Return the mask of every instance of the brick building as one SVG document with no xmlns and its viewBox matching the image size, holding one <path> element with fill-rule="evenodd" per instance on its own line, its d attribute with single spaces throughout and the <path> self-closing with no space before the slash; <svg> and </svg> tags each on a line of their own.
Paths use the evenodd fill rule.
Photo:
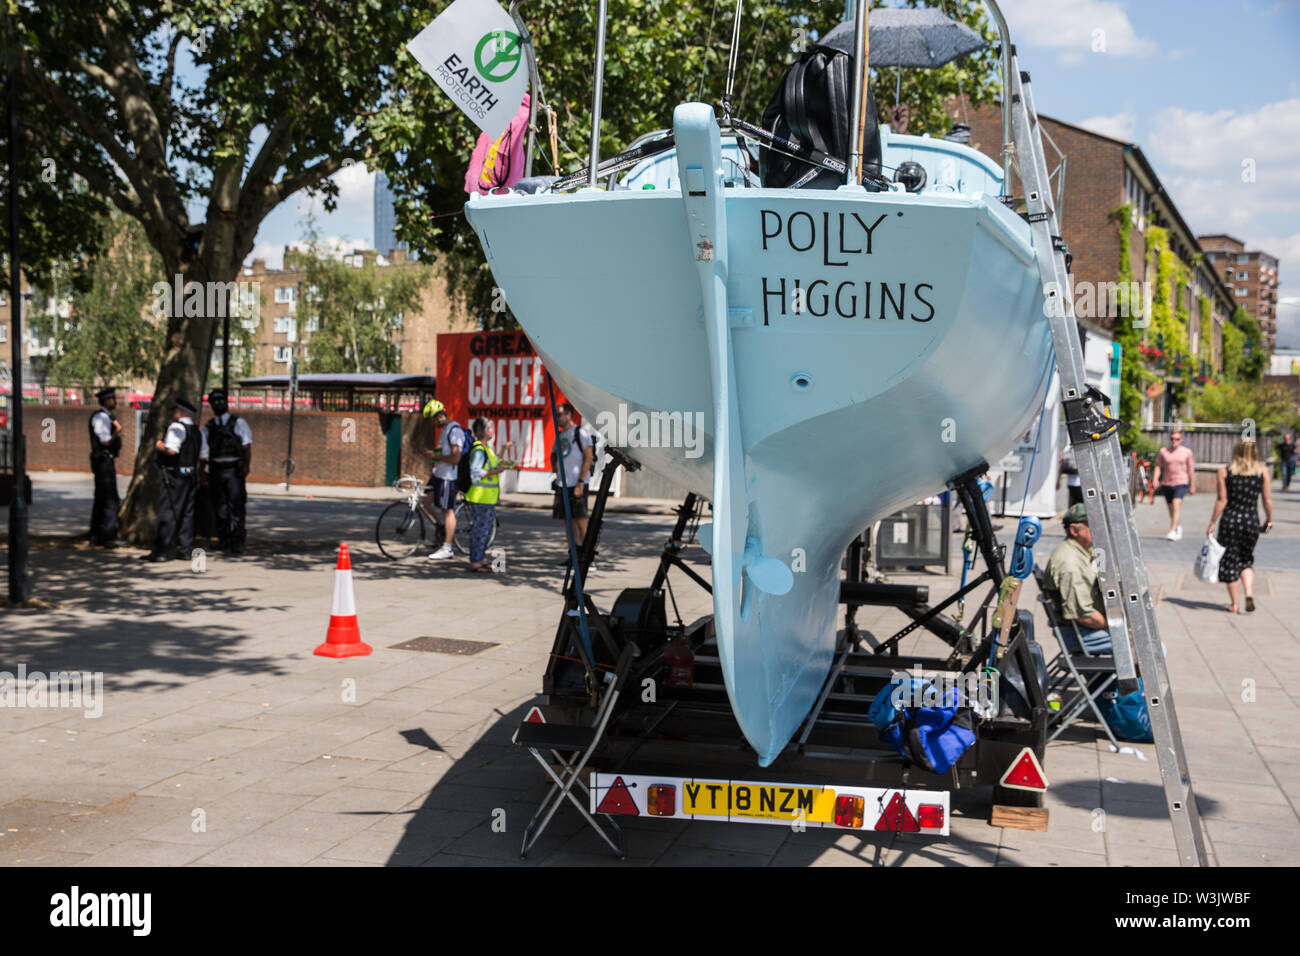
<svg viewBox="0 0 1300 956">
<path fill-rule="evenodd" d="M 24 338 L 22 345 L 24 390 L 30 394 L 33 387 L 39 387 L 44 383 L 48 368 L 48 361 L 54 350 L 54 327 L 49 322 L 56 324 L 68 321 L 71 315 L 71 300 L 65 295 L 40 298 L 28 288 L 23 277 L 23 314 Z M 12 350 L 12 324 L 10 298 L 7 292 L 0 291 L 0 380 L 8 383 Z M 45 327 L 43 334 L 38 334 L 33 317 L 38 310 L 41 314 L 41 320 Z"/>
<path fill-rule="evenodd" d="M 1040 114 L 1049 168 L 1061 160 L 1065 186 L 1058 210 L 1063 236 L 1073 257 L 1074 301 L 1085 344 L 1085 363 L 1092 381 L 1117 399 L 1114 333 L 1118 313 L 1112 292 L 1119 277 L 1121 243 L 1114 211 L 1127 203 L 1133 211 L 1128 245 L 1132 277 L 1146 290 L 1156 277 L 1148 263 L 1147 233 L 1153 225 L 1166 228 L 1173 251 L 1189 271 L 1189 282 L 1180 291 L 1183 306 L 1194 321 L 1188 322 L 1187 335 L 1192 359 L 1210 371 L 1222 368 L 1222 328 L 1230 318 L 1236 300 L 1223 281 L 1223 272 L 1208 259 L 1139 146 Z M 1163 384 L 1159 393 L 1145 396 L 1141 417 L 1147 424 L 1175 419 L 1185 410 L 1190 374 L 1176 375 L 1162 370 Z M 968 112 L 972 146 L 1001 163 L 1001 104 L 994 104 Z M 1210 341 L 1201 341 L 1198 300 L 1201 295 L 1210 300 L 1212 319 Z M 1139 356 L 1123 356 L 1122 361 L 1148 361 Z"/>
<path fill-rule="evenodd" d="M 251 284 L 261 292 L 256 314 L 242 319 L 246 331 L 252 334 L 252 355 L 243 357 L 244 372 L 249 376 L 288 375 L 291 356 L 296 349 L 301 363 L 304 352 L 309 350 L 313 333 L 319 329 L 319 318 L 310 312 L 310 305 L 304 301 L 306 274 L 303 264 L 304 251 L 287 245 L 282 270 L 268 269 L 265 259 L 256 259 L 242 270 L 240 280 Z M 416 313 L 402 316 L 397 342 L 400 357 L 399 372 L 435 375 L 437 333 L 452 331 L 450 308 L 441 277 L 434 275 L 423 292 L 421 309 Z M 380 269 L 401 269 L 415 266 L 401 249 L 394 249 L 385 257 L 379 257 L 374 250 L 353 250 L 341 257 L 346 264 L 359 267 L 369 260 L 376 260 Z M 219 339 L 212 356 L 212 370 L 220 370 L 222 344 Z"/>
<path fill-rule="evenodd" d="M 1259 250 L 1247 250 L 1240 240 L 1225 234 L 1201 235 L 1198 240 L 1208 260 L 1221 274 L 1223 281 L 1234 297 L 1258 321 L 1261 333 L 1270 352 L 1276 349 L 1278 285 L 1278 261 L 1276 257 Z"/>
</svg>

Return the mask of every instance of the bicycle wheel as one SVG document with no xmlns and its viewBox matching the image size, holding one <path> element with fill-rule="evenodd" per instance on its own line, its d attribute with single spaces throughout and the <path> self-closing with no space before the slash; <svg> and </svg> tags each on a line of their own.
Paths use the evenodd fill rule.
<svg viewBox="0 0 1300 956">
<path fill-rule="evenodd" d="M 456 527 L 453 544 L 456 551 L 461 554 L 466 555 L 470 553 L 471 532 L 473 523 L 475 506 L 470 502 L 462 500 L 455 509 Z M 491 548 L 495 542 L 499 526 L 499 519 L 494 516 L 494 523 L 489 535 L 486 547 Z"/>
<path fill-rule="evenodd" d="M 425 531 L 423 518 L 417 509 L 411 509 L 406 502 L 394 502 L 383 511 L 377 523 L 375 535 L 377 544 L 384 555 L 391 559 L 398 560 L 413 555 L 423 543 Z"/>
<path fill-rule="evenodd" d="M 473 523 L 474 507 L 472 503 L 462 500 L 455 506 L 454 513 L 456 524 L 456 528 L 453 540 L 454 551 L 462 555 L 468 555 L 470 551 L 471 532 Z"/>
</svg>

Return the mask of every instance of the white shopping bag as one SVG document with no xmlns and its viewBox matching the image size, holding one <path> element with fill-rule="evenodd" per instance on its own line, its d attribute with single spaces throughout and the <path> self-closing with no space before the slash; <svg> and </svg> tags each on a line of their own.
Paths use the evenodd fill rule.
<svg viewBox="0 0 1300 956">
<path fill-rule="evenodd" d="M 1195 563 L 1195 573 L 1201 580 L 1212 583 L 1218 583 L 1219 566 L 1225 548 L 1217 542 L 1213 536 L 1207 536 Z"/>
</svg>

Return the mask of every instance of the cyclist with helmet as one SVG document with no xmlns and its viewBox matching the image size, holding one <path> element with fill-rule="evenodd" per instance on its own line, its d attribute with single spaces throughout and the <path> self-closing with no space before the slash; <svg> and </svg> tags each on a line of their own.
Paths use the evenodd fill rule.
<svg viewBox="0 0 1300 956">
<path fill-rule="evenodd" d="M 457 476 L 460 459 L 472 442 L 467 437 L 466 429 L 450 419 L 443 403 L 432 398 L 423 408 L 423 418 L 431 420 L 440 431 L 438 451 L 424 449 L 434 462 L 426 496 L 431 508 L 441 509 L 445 536 L 443 544 L 427 556 L 432 560 L 445 560 L 453 557 L 452 543 L 456 528 L 454 509 L 457 492 Z"/>
</svg>

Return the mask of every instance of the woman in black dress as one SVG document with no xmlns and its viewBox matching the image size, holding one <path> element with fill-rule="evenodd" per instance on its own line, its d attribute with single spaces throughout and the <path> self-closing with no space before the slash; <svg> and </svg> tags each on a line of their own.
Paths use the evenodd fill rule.
<svg viewBox="0 0 1300 956">
<path fill-rule="evenodd" d="M 1247 612 L 1256 610 L 1253 595 L 1254 571 L 1254 548 L 1260 532 L 1269 530 L 1273 524 L 1269 477 L 1257 457 L 1257 447 L 1255 441 L 1238 441 L 1235 445 L 1231 464 L 1226 468 L 1219 469 L 1217 476 L 1218 496 L 1207 534 L 1215 537 L 1215 526 L 1218 521 L 1217 542 L 1226 548 L 1220 563 L 1219 580 L 1227 585 L 1230 601 L 1230 613 L 1238 613 L 1238 580 L 1244 588 Z M 1257 503 L 1262 496 L 1266 521 L 1262 529 L 1259 523 Z"/>
</svg>

